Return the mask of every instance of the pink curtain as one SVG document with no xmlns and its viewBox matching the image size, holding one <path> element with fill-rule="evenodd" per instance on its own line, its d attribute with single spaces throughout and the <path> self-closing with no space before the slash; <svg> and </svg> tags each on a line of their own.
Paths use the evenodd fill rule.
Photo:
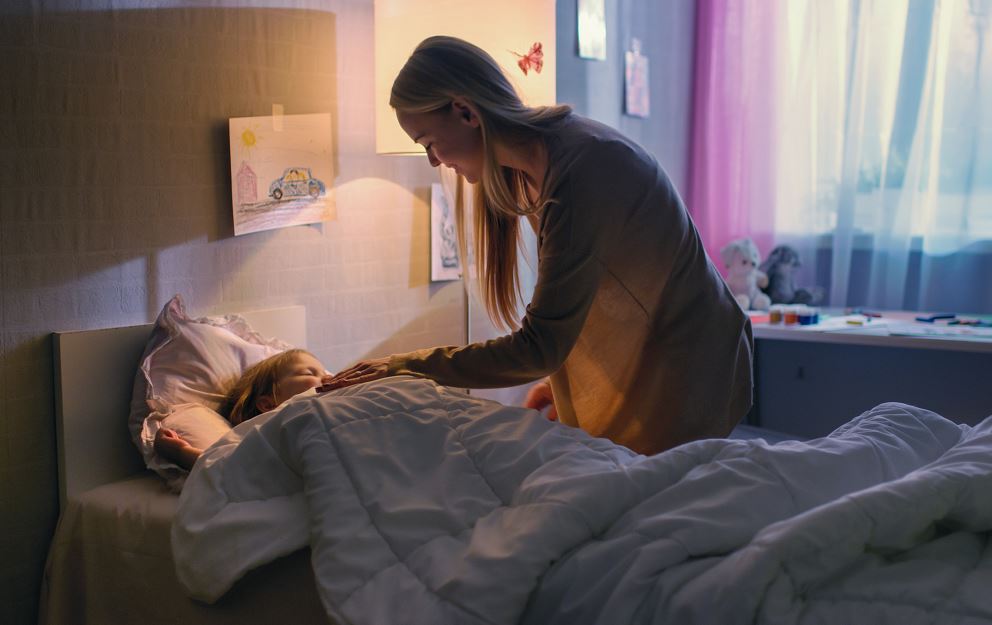
<svg viewBox="0 0 992 625">
<path fill-rule="evenodd" d="M 697 0 L 692 133 L 688 206 L 708 252 L 719 268 L 724 269 L 718 252 L 729 240 L 746 236 L 754 239 L 764 259 L 772 247 L 775 209 L 776 107 L 779 100 L 776 76 L 782 70 L 776 50 L 782 40 L 781 0 Z"/>
</svg>

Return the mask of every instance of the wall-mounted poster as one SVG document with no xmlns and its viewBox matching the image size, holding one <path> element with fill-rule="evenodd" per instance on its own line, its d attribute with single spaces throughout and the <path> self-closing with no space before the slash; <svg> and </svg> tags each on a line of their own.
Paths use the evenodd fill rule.
<svg viewBox="0 0 992 625">
<path fill-rule="evenodd" d="M 648 58 L 641 54 L 641 41 L 634 38 L 631 45 L 631 50 L 626 52 L 625 59 L 625 108 L 628 115 L 647 118 L 650 112 L 650 107 L 648 73 Z"/>
<path fill-rule="evenodd" d="M 456 223 L 454 213 L 440 183 L 433 183 L 431 187 L 431 281 L 445 281 L 456 280 L 461 277 L 461 265 L 459 257 Z"/>
<path fill-rule="evenodd" d="M 605 0 L 577 0 L 578 17 L 577 21 L 578 29 L 578 37 L 579 57 L 598 60 L 606 60 L 606 37 Z"/>
<path fill-rule="evenodd" d="M 336 214 L 332 184 L 331 132 L 330 113 L 317 114 L 234 118 L 229 120 L 232 178 L 234 233 L 238 235 L 289 226 L 333 220 Z"/>
</svg>

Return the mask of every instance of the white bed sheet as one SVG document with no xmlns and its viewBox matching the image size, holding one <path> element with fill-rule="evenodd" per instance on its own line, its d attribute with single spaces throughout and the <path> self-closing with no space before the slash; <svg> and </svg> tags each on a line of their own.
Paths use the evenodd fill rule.
<svg viewBox="0 0 992 625">
<path fill-rule="evenodd" d="M 169 491 L 160 477 L 146 471 L 127 479 L 101 486 L 70 499 L 61 517 L 50 551 L 42 584 L 40 625 L 206 624 L 330 623 L 318 598 L 309 561 L 309 549 L 300 550 L 246 576 L 223 600 L 209 606 L 189 599 L 176 578 L 170 544 L 170 529 L 178 504 L 178 497 Z"/>
</svg>

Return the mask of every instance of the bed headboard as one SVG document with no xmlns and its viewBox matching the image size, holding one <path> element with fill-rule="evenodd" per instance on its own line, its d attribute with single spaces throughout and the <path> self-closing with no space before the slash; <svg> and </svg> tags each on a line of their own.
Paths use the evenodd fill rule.
<svg viewBox="0 0 992 625">
<path fill-rule="evenodd" d="M 72 332 L 53 333 L 60 507 L 64 509 L 68 497 L 103 484 L 126 477 L 144 469 L 142 458 L 131 441 L 127 425 L 134 375 L 154 324 Z M 295 346 L 306 347 L 306 315 L 304 306 L 287 307 L 239 313 L 263 336 L 279 338 Z"/>
</svg>

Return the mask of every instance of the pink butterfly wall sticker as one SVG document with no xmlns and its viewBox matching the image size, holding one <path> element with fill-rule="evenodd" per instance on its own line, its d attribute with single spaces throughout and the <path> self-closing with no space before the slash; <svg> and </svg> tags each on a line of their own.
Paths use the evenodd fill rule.
<svg viewBox="0 0 992 625">
<path fill-rule="evenodd" d="M 535 73 L 540 73 L 543 67 L 543 51 L 541 42 L 535 42 L 531 47 L 528 53 L 523 55 L 510 50 L 511 53 L 518 57 L 517 63 L 524 75 L 527 75 L 529 70 L 533 69 Z"/>
</svg>

